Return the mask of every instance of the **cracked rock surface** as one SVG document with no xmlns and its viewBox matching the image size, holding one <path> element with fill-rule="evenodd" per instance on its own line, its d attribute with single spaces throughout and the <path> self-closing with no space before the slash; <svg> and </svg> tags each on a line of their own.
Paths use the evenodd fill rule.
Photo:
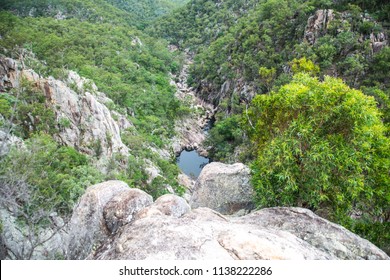
<svg viewBox="0 0 390 280">
<path fill-rule="evenodd" d="M 74 211 L 71 224 L 78 226 L 70 230 L 73 258 L 82 259 L 116 260 L 120 259 L 139 260 L 229 260 L 292 259 L 296 260 L 315 259 L 372 259 L 390 259 L 385 253 L 374 245 L 349 231 L 316 215 L 309 210 L 300 208 L 266 208 L 241 217 L 225 216 L 208 208 L 202 207 L 192 210 L 184 199 L 173 195 L 166 195 L 158 199 L 153 203 L 148 195 L 140 190 L 130 189 L 121 181 L 110 181 L 89 188 Z"/>
</svg>

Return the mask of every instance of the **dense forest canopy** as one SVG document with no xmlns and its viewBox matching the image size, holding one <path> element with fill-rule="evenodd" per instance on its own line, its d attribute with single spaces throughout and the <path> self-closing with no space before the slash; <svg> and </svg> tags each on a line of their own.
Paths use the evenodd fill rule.
<svg viewBox="0 0 390 280">
<path fill-rule="evenodd" d="M 168 192 L 166 185 L 179 195 L 184 192 L 177 179 L 179 172 L 171 151 L 171 140 L 175 135 L 175 121 L 190 114 L 194 110 L 176 96 L 175 80 L 181 72 L 186 59 L 190 60 L 188 81 L 200 99 L 216 107 L 215 122 L 204 143 L 212 160 L 230 163 L 239 161 L 251 166 L 257 207 L 296 206 L 309 208 L 318 214 L 345 226 L 390 252 L 390 238 L 389 124 L 390 116 L 390 2 L 383 0 L 235 0 L 146 0 L 142 1 L 124 0 L 0 0 L 0 56 L 18 59 L 42 77 L 53 77 L 66 83 L 69 71 L 73 71 L 88 79 L 112 101 L 106 105 L 113 114 L 121 114 L 132 126 L 121 132 L 121 139 L 130 151 L 127 158 L 115 155 L 102 164 L 100 143 L 91 143 L 95 152 L 91 156 L 55 141 L 57 132 L 70 124 L 55 117 L 55 109 L 49 106 L 43 93 L 26 80 L 20 87 L 0 92 L 0 131 L 7 131 L 23 140 L 26 149 L 12 149 L 6 156 L 0 152 L 0 184 L 27 193 L 22 197 L 13 197 L 21 207 L 21 220 L 32 217 L 36 210 L 56 211 L 65 216 L 70 214 L 75 203 L 89 185 L 109 179 L 118 179 L 145 190 L 155 197 Z M 152 163 L 162 174 L 149 181 L 146 169 Z M 69 85 L 78 94 L 91 91 L 92 84 L 81 90 L 75 85 Z M 41 226 L 48 222 L 40 216 L 34 221 Z M 170 160 L 161 155 L 163 149 L 172 154 Z M 45 201 L 52 201 L 49 208 Z"/>
</svg>

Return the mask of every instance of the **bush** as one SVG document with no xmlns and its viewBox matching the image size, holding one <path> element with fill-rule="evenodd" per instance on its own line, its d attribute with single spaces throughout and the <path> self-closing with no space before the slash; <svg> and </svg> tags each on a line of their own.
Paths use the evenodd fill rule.
<svg viewBox="0 0 390 280">
<path fill-rule="evenodd" d="M 25 149 L 13 148 L 5 158 L 1 159 L 0 172 L 0 183 L 13 182 L 17 181 L 29 186 L 29 192 L 32 192 L 32 200 L 22 202 L 25 206 L 33 211 L 50 207 L 63 214 L 69 214 L 78 199 L 83 193 L 86 187 L 103 181 L 103 175 L 93 167 L 88 164 L 88 160 L 86 156 L 79 153 L 74 149 L 70 147 L 60 147 L 49 135 L 41 133 L 33 136 L 29 139 L 25 141 Z"/>
<path fill-rule="evenodd" d="M 373 97 L 366 96 L 360 91 L 349 88 L 341 80 L 328 77 L 322 82 L 306 74 L 301 74 L 294 77 L 293 81 L 276 92 L 255 97 L 249 114 L 255 129 L 248 128 L 258 157 L 253 164 L 253 183 L 256 193 L 256 201 L 259 206 L 297 206 L 309 208 L 338 223 L 348 225 L 352 213 L 359 213 L 369 221 L 390 222 L 390 180 L 388 174 L 390 167 L 390 141 L 385 135 L 385 128 Z"/>
<path fill-rule="evenodd" d="M 241 119 L 239 115 L 234 115 L 218 122 L 214 127 L 210 130 L 205 142 L 205 147 L 210 146 L 209 153 L 209 157 L 217 161 L 228 161 L 230 156 L 233 154 L 235 147 L 243 143 L 243 132 L 240 127 L 240 123 Z"/>
</svg>

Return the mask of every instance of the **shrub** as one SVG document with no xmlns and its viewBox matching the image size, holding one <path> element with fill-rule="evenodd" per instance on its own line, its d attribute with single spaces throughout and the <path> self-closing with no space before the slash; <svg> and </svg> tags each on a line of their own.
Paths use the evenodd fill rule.
<svg viewBox="0 0 390 280">
<path fill-rule="evenodd" d="M 257 158 L 253 165 L 253 183 L 256 193 L 256 201 L 259 206 L 297 206 L 309 208 L 334 221 L 347 225 L 353 212 L 360 214 L 370 221 L 389 222 L 390 204 L 390 180 L 388 174 L 390 166 L 390 141 L 385 135 L 385 128 L 373 97 L 366 96 L 360 91 L 349 88 L 341 80 L 328 77 L 322 82 L 306 74 L 299 74 L 287 85 L 269 95 L 258 95 L 253 101 L 249 114 L 255 129 L 248 128 L 257 153 Z"/>
</svg>

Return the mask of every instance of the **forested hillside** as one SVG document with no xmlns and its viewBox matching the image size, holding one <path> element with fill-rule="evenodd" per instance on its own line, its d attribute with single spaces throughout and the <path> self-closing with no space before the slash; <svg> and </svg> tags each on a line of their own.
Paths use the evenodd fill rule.
<svg viewBox="0 0 390 280">
<path fill-rule="evenodd" d="M 323 217 L 344 226 L 390 253 L 390 45 L 389 41 L 390 7 L 389 1 L 303 0 L 144 0 L 38 0 L 0 0 L 0 117 L 0 165 L 1 207 L 16 209 L 14 215 L 37 235 L 41 228 L 54 227 L 49 214 L 56 213 L 66 219 L 70 217 L 73 207 L 88 186 L 108 180 L 122 180 L 133 188 L 140 188 L 156 198 L 167 193 L 183 195 L 186 190 L 180 180 L 173 140 L 180 130 L 191 136 L 191 122 L 179 121 L 204 114 L 213 128 L 204 133 L 207 137 L 204 143 L 195 143 L 192 147 L 204 149 L 212 160 L 227 163 L 241 162 L 250 166 L 256 207 L 293 206 L 308 208 Z M 28 258 L 33 255 L 24 254 L 13 258 Z"/>
<path fill-rule="evenodd" d="M 158 20 L 149 28 L 151 33 L 165 38 L 171 42 L 183 48 L 187 48 L 196 49 L 200 47 L 208 46 L 213 41 L 227 32 L 230 26 L 234 25 L 240 17 L 246 14 L 260 2 L 255 0 L 221 1 L 199 0 L 197 1 L 191 1 L 185 6 Z"/>
<path fill-rule="evenodd" d="M 179 52 L 170 52 L 166 41 L 150 37 L 138 29 L 138 18 L 143 12 L 133 10 L 129 12 L 123 7 L 118 8 L 105 1 L 54 1 L 2 1 L 0 16 L 0 38 L 1 70 L 3 76 L 0 100 L 0 124 L 3 138 L 18 137 L 26 149 L 12 150 L 5 156 L 6 143 L 1 145 L 1 156 L 0 179 L 2 187 L 2 203 L 14 202 L 18 204 L 15 214 L 35 232 L 43 225 L 49 223 L 49 214 L 54 211 L 66 218 L 71 214 L 72 208 L 86 188 L 92 184 L 111 179 L 119 179 L 127 182 L 130 186 L 144 189 L 156 197 L 171 190 L 182 194 L 182 188 L 177 181 L 179 170 L 175 163 L 175 156 L 170 154 L 169 139 L 174 136 L 174 121 L 188 111 L 174 95 L 176 90 L 171 84 L 171 75 L 180 71 L 181 59 Z M 47 94 L 64 86 L 68 88 L 61 94 L 66 98 L 79 98 L 81 102 L 93 94 L 111 113 L 108 119 L 94 107 L 92 111 L 96 116 L 85 116 L 87 122 L 116 122 L 124 127 L 119 131 L 110 125 L 104 135 L 97 136 L 100 132 L 93 132 L 87 123 L 79 123 L 83 113 L 61 111 L 59 103 L 55 106 L 49 102 Z M 22 79 L 20 86 L 9 88 L 8 71 L 16 71 L 16 80 L 26 69 L 32 69 L 38 76 L 32 76 L 33 80 Z M 8 69 L 6 57 L 16 59 L 19 64 Z M 49 87 L 50 76 L 64 83 Z M 150 11 L 155 9 L 156 1 L 144 4 Z M 119 146 L 127 148 L 122 152 L 113 150 L 119 138 Z M 39 79 L 48 85 L 42 88 L 38 87 Z M 152 177 L 146 172 L 148 168 L 157 174 Z M 65 97 L 69 89 L 72 96 Z M 148 20 L 157 15 L 148 15 Z M 69 105 L 69 110 L 77 110 Z M 75 134 L 82 138 L 74 139 Z M 19 257 L 29 258 L 27 254 Z M 49 88 L 46 94 L 44 88 Z"/>
<path fill-rule="evenodd" d="M 69 1 L 63 0 L 48 0 L 26 1 L 3 0 L 0 9 L 12 11 L 21 16 L 46 17 L 54 17 L 58 19 L 75 18 L 85 21 L 119 23 L 125 23 L 142 28 L 153 20 L 183 5 L 188 0 L 150 0 L 144 1 L 122 0 L 88 0 L 84 1 L 74 0 Z"/>
</svg>

